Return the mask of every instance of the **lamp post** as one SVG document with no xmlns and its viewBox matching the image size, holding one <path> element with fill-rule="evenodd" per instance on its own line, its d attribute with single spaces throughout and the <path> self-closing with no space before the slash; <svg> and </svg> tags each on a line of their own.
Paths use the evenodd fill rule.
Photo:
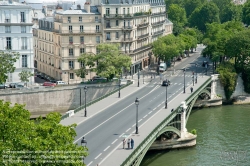
<svg viewBox="0 0 250 166">
<path fill-rule="evenodd" d="M 87 86 L 84 87 L 85 97 L 85 117 L 87 117 L 87 113 L 86 104 L 86 98 Z"/>
<path fill-rule="evenodd" d="M 185 73 L 186 69 L 184 67 L 183 71 L 184 75 L 184 94 L 185 92 Z"/>
<path fill-rule="evenodd" d="M 119 86 L 118 98 L 120 98 L 120 93 L 121 81 L 121 77 L 120 75 L 119 83 L 118 87 Z"/>
<path fill-rule="evenodd" d="M 170 85 L 170 81 L 166 79 L 166 84 L 167 82 L 166 89 L 166 96 L 165 109 L 167 109 L 168 105 L 167 97 L 167 93 L 168 85 Z"/>
<path fill-rule="evenodd" d="M 196 73 L 195 82 L 197 85 L 197 63 L 195 63 L 195 67 Z"/>
<path fill-rule="evenodd" d="M 136 132 L 134 133 L 138 134 L 138 109 L 139 101 L 137 97 L 135 101 L 136 109 Z"/>
<path fill-rule="evenodd" d="M 140 76 L 139 73 L 140 67 L 140 63 L 137 68 L 138 70 L 138 88 L 139 86 L 139 80 Z"/>
<path fill-rule="evenodd" d="M 194 87 L 194 71 L 192 74 L 192 79 L 193 85 Z"/>
</svg>

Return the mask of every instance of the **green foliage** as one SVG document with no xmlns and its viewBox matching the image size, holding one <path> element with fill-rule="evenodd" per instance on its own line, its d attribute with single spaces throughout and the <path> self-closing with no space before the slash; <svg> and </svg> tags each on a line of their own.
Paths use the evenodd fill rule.
<svg viewBox="0 0 250 166">
<path fill-rule="evenodd" d="M 29 82 L 29 78 L 34 75 L 29 71 L 27 70 L 23 70 L 18 74 L 19 76 L 21 81 L 24 82 Z"/>
<path fill-rule="evenodd" d="M 5 83 L 7 78 L 8 78 L 7 75 L 9 73 L 13 73 L 15 70 L 14 64 L 17 60 L 19 57 L 19 53 L 7 51 L 6 52 L 2 51 L 0 51 L 0 83 Z"/>
<path fill-rule="evenodd" d="M 78 58 L 78 62 L 82 62 L 84 65 L 85 63 L 84 67 L 88 66 L 91 67 L 96 67 L 91 69 L 97 73 L 97 75 L 110 79 L 114 77 L 118 77 L 122 71 L 122 69 L 124 69 L 129 70 L 129 69 L 131 65 L 131 58 L 125 54 L 121 54 L 119 50 L 119 46 L 115 44 L 108 44 L 105 43 L 97 45 L 97 49 L 98 49 L 100 53 L 96 55 L 94 55 L 91 53 L 86 53 L 82 55 Z M 77 72 L 80 76 L 81 72 L 86 74 L 86 69 L 82 69 Z M 95 65 L 98 61 L 98 65 L 95 66 Z"/>
<path fill-rule="evenodd" d="M 243 5 L 242 14 L 243 12 L 242 16 L 242 19 L 243 23 L 248 24 L 246 25 L 250 25 L 250 1 L 246 3 Z"/>
<path fill-rule="evenodd" d="M 201 0 L 185 0 L 184 6 L 186 13 L 187 18 L 189 18 L 189 17 L 194 10 L 198 7 L 202 5 L 202 4 Z"/>
<path fill-rule="evenodd" d="M 82 165 L 82 156 L 86 157 L 88 155 L 86 147 L 78 146 L 73 143 L 76 133 L 74 129 L 77 125 L 64 126 L 60 124 L 61 115 L 58 113 L 51 113 L 47 115 L 46 119 L 42 119 L 41 117 L 34 121 L 30 120 L 30 114 L 28 110 L 24 109 L 24 105 L 15 104 L 14 106 L 11 106 L 11 103 L 0 100 L 0 126 L 1 130 L 0 135 L 0 165 L 5 165 L 3 158 L 6 157 L 6 151 L 23 152 L 21 153 L 12 153 L 8 154 L 13 157 L 15 157 L 11 159 L 15 159 L 19 157 L 20 161 L 36 159 L 35 163 L 16 164 L 10 163 L 7 165 L 30 165 L 34 166 L 43 165 L 47 165 L 42 161 L 49 160 L 55 162 L 59 162 L 59 160 L 68 161 L 71 159 L 74 163 L 68 165 L 75 166 Z M 55 163 L 52 165 L 58 166 L 62 165 L 62 163 Z M 43 158 L 43 156 L 52 157 L 48 159 Z M 72 157 L 70 158 L 63 158 L 65 157 Z M 58 153 L 54 153 L 56 150 Z M 66 154 L 66 152 L 70 152 Z M 29 157 L 31 158 L 24 158 Z"/>
<path fill-rule="evenodd" d="M 173 29 L 173 33 L 174 35 L 178 35 L 180 33 L 184 30 L 183 28 L 187 23 L 187 21 L 185 9 L 176 4 L 171 4 L 169 7 L 169 9 L 167 13 L 168 13 L 168 18 L 172 21 L 174 25 Z"/>
<path fill-rule="evenodd" d="M 227 100 L 229 100 L 231 96 L 235 89 L 237 80 L 237 74 L 235 69 L 233 65 L 229 62 L 225 62 L 221 64 L 220 64 L 218 68 L 217 67 L 217 71 L 220 75 L 219 76 L 221 83 L 224 87 L 225 95 Z"/>
<path fill-rule="evenodd" d="M 183 0 L 165 0 L 166 7 L 167 11 L 168 11 L 168 10 L 170 6 L 170 5 L 175 4 L 180 5 L 178 6 L 182 6 L 183 2 Z"/>
<path fill-rule="evenodd" d="M 197 133 L 196 129 L 192 129 L 194 130 L 191 130 L 191 132 L 193 135 L 197 135 Z"/>
<path fill-rule="evenodd" d="M 219 10 L 217 6 L 214 3 L 210 2 L 206 2 L 205 4 L 195 9 L 191 15 L 190 16 L 188 21 L 190 26 L 193 27 L 197 27 L 200 31 L 205 32 L 206 30 L 206 25 L 207 23 L 220 22 L 219 15 Z"/>
<path fill-rule="evenodd" d="M 225 6 L 222 10 L 221 12 L 220 10 L 220 18 L 222 23 L 229 21 L 242 21 L 242 5 L 235 5 L 234 3 L 230 3 L 226 5 Z"/>
<path fill-rule="evenodd" d="M 82 64 L 81 68 L 79 69 L 75 72 L 78 77 L 85 78 L 85 77 L 88 73 L 88 70 L 86 68 L 87 65 L 91 71 L 93 69 L 91 69 L 94 65 L 95 67 L 95 61 L 96 59 L 95 54 L 91 53 L 84 53 L 78 58 L 78 62 Z"/>
<path fill-rule="evenodd" d="M 242 72 L 242 76 L 244 88 L 245 92 L 250 93 L 250 67 L 245 67 Z"/>
</svg>

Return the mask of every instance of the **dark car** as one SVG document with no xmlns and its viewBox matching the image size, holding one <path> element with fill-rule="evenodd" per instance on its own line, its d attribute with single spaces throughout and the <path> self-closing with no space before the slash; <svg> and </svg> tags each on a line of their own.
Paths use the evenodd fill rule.
<svg viewBox="0 0 250 166">
<path fill-rule="evenodd" d="M 162 86 L 169 86 L 170 85 L 170 81 L 165 80 L 162 82 Z"/>
<path fill-rule="evenodd" d="M 207 66 L 208 68 L 208 62 L 207 61 L 203 61 L 202 66 L 202 67 L 206 67 Z"/>
<path fill-rule="evenodd" d="M 17 84 L 18 83 L 10 83 L 9 86 L 9 88 L 16 88 Z"/>
<path fill-rule="evenodd" d="M 100 82 L 107 81 L 107 79 L 99 76 L 94 76 L 92 79 L 92 81 L 96 82 Z"/>
<path fill-rule="evenodd" d="M 0 84 L 0 89 L 6 89 L 8 87 L 6 85 L 2 84 Z"/>
</svg>

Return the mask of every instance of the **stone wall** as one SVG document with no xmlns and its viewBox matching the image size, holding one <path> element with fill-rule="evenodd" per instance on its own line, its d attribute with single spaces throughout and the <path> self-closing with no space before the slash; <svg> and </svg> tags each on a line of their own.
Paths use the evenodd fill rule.
<svg viewBox="0 0 250 166">
<path fill-rule="evenodd" d="M 68 88 L 62 89 L 52 89 L 45 91 L 36 91 L 22 92 L 18 92 L 7 94 L 0 94 L 0 100 L 8 101 L 12 103 L 25 104 L 25 108 L 30 111 L 32 116 L 30 117 L 36 117 L 40 115 L 44 116 L 50 112 L 56 111 L 62 113 L 64 113 L 68 111 L 76 108 L 80 106 L 80 88 L 81 90 L 81 104 L 84 105 L 85 101 L 85 93 L 83 87 L 83 86 L 79 87 L 72 88 L 66 89 Z M 110 84 L 108 85 L 92 86 L 88 86 L 88 90 L 86 93 L 86 100 L 87 102 L 91 101 L 108 93 L 118 88 L 118 86 L 114 84 Z"/>
</svg>

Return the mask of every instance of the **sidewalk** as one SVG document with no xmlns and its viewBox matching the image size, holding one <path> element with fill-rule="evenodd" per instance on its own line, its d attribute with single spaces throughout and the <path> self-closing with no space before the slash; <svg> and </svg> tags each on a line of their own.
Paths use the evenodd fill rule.
<svg viewBox="0 0 250 166">
<path fill-rule="evenodd" d="M 122 136 L 118 141 L 121 143 L 113 149 L 113 151 L 108 154 L 99 164 L 101 166 L 116 166 L 120 165 L 130 156 L 133 151 L 137 150 L 136 148 L 140 145 L 149 134 L 167 117 L 170 115 L 171 111 L 172 108 L 176 108 L 180 105 L 181 101 L 185 101 L 189 96 L 191 94 L 190 90 L 190 86 L 194 87 L 194 92 L 195 94 L 195 90 L 200 86 L 210 77 L 206 76 L 203 76 L 205 77 L 199 77 L 199 79 L 198 83 L 193 86 L 191 84 L 187 87 L 186 88 L 186 92 L 185 94 L 181 93 L 176 96 L 175 98 L 168 102 L 168 109 L 164 108 L 165 101 L 163 101 L 161 105 L 151 114 L 149 113 L 150 118 L 149 118 L 142 123 L 143 124 L 139 123 L 139 134 L 135 134 L 135 128 L 136 127 L 132 126 L 133 129 L 132 132 L 126 133 L 123 134 L 130 135 L 125 139 L 132 138 L 133 138 L 135 143 L 134 146 L 136 147 L 133 149 L 123 149 L 122 144 L 122 140 L 123 140 Z"/>
<path fill-rule="evenodd" d="M 118 92 L 111 95 L 98 102 L 87 107 L 87 117 L 84 117 L 84 109 L 81 110 L 74 115 L 68 118 L 61 120 L 60 124 L 65 125 L 70 125 L 75 123 L 78 125 L 88 119 L 95 115 L 111 106 L 127 97 L 132 94 L 146 86 L 147 84 L 145 81 L 143 85 L 143 81 L 144 80 L 140 79 L 140 87 L 138 87 L 137 80 L 132 80 L 134 83 L 130 85 L 125 88 L 121 89 L 120 93 L 122 97 L 118 98 Z"/>
</svg>

